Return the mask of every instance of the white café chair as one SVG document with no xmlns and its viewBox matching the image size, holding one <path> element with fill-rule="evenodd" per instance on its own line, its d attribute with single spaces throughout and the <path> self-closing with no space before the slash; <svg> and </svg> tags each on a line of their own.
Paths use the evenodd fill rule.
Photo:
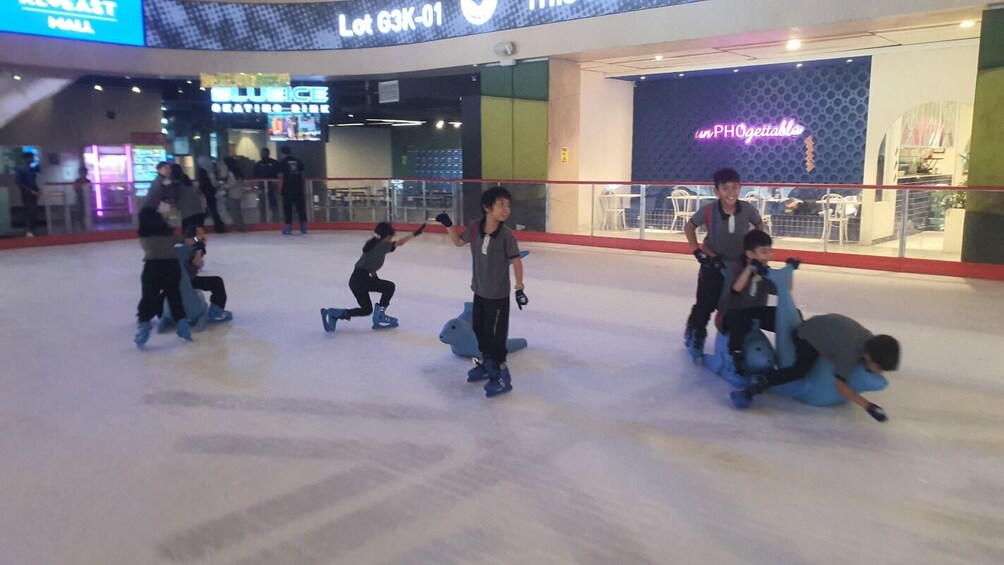
<svg viewBox="0 0 1004 565">
<path fill-rule="evenodd" d="M 822 208 L 823 220 L 824 218 L 822 240 L 825 242 L 829 240 L 831 232 L 831 228 L 836 225 L 838 229 L 838 240 L 840 244 L 843 244 L 847 238 L 847 228 L 849 219 L 847 215 L 847 204 L 843 196 L 836 194 L 826 194 L 819 202 Z"/>
<path fill-rule="evenodd" d="M 674 209 L 672 220 L 668 228 L 672 232 L 678 219 L 680 220 L 680 230 L 683 230 L 687 221 L 696 213 L 697 205 L 697 199 L 693 197 L 688 190 L 681 188 L 676 188 L 671 193 L 669 197 Z"/>
<path fill-rule="evenodd" d="M 600 197 L 600 207 L 603 218 L 600 229 L 603 230 L 626 230 L 626 217 L 625 208 L 622 202 L 627 199 L 610 189 L 605 189 Z"/>
</svg>

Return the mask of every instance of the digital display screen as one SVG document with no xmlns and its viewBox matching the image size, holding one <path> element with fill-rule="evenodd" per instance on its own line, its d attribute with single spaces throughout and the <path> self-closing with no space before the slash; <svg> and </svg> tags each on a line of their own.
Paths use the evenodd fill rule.
<svg viewBox="0 0 1004 565">
<path fill-rule="evenodd" d="M 277 114 L 268 114 L 269 141 L 322 141 L 321 120 L 319 114 L 302 114 L 281 113 Z"/>
<path fill-rule="evenodd" d="M 7 32 L 137 46 L 145 46 L 142 0 L 0 0 L 0 32 Z"/>
</svg>

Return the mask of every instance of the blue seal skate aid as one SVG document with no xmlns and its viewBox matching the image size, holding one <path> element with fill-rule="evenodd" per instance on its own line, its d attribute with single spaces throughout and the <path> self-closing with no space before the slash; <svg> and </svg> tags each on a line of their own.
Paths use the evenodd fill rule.
<svg viewBox="0 0 1004 565">
<path fill-rule="evenodd" d="M 439 339 L 442 343 L 450 345 L 452 352 L 456 355 L 467 358 L 480 358 L 481 354 L 472 325 L 473 315 L 473 302 L 465 302 L 463 312 L 457 317 L 446 322 L 440 333 Z M 527 340 L 522 338 L 509 338 L 506 343 L 507 352 L 511 353 L 527 347 Z"/>
<path fill-rule="evenodd" d="M 775 347 L 771 348 L 770 343 L 756 324 L 745 341 L 744 352 L 748 375 L 766 373 L 775 363 L 778 368 L 793 366 L 796 357 L 793 333 L 802 322 L 791 292 L 791 283 L 797 264 L 789 264 L 779 269 L 769 269 L 767 276 L 774 285 L 777 295 L 777 308 L 775 316 Z M 807 404 L 817 406 L 829 406 L 845 403 L 846 399 L 836 390 L 836 379 L 832 362 L 821 356 L 804 378 L 768 389 L 769 392 L 789 397 Z M 749 384 L 749 378 L 736 373 L 728 354 L 727 335 L 720 332 L 716 339 L 715 353 L 708 356 L 707 366 L 735 386 L 742 388 Z M 886 388 L 888 381 L 880 375 L 868 371 L 860 362 L 847 382 L 849 388 L 857 392 L 877 391 Z"/>
</svg>

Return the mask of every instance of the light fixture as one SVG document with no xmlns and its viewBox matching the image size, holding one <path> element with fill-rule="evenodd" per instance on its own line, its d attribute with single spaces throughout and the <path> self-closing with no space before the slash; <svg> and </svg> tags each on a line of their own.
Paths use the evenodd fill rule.
<svg viewBox="0 0 1004 565">
<path fill-rule="evenodd" d="M 790 51 L 798 50 L 801 46 L 801 41 L 798 39 L 790 39 L 786 45 L 786 49 Z"/>
<path fill-rule="evenodd" d="M 643 75 L 641 77 L 640 75 L 640 80 L 646 80 L 647 76 Z"/>
<path fill-rule="evenodd" d="M 168 124 L 168 119 L 166 118 L 161 118 L 161 123 L 164 125 Z"/>
<path fill-rule="evenodd" d="M 200 91 L 204 91 L 207 89 L 204 87 L 200 87 Z"/>
<path fill-rule="evenodd" d="M 734 73 L 738 73 L 739 71 L 739 69 L 733 69 L 732 73 L 733 72 Z"/>
<path fill-rule="evenodd" d="M 450 123 L 455 129 L 459 129 L 463 123 L 458 121 L 459 122 L 450 122 Z"/>
<path fill-rule="evenodd" d="M 20 75 L 16 74 L 13 75 L 13 80 L 18 81 L 19 81 L 23 78 Z"/>
<path fill-rule="evenodd" d="M 186 80 L 186 84 L 192 84 L 192 81 L 190 80 Z"/>
<path fill-rule="evenodd" d="M 166 128 L 162 128 L 161 133 L 162 131 L 162 134 L 166 135 L 168 134 L 168 130 Z"/>
<path fill-rule="evenodd" d="M 659 61 L 663 60 L 663 56 L 661 55 L 656 55 L 654 58 L 655 61 Z"/>
<path fill-rule="evenodd" d="M 201 141 L 201 135 L 195 135 L 194 137 L 193 135 L 193 140 L 199 141 L 200 139 Z"/>
<path fill-rule="evenodd" d="M 141 93 L 141 89 L 137 86 L 134 86 L 130 89 L 135 93 Z"/>
<path fill-rule="evenodd" d="M 445 125 L 445 124 L 444 120 L 440 120 L 436 122 L 435 127 L 438 129 L 442 129 Z"/>
<path fill-rule="evenodd" d="M 684 73 L 680 73 L 679 72 L 678 77 L 684 77 L 685 75 Z"/>
<path fill-rule="evenodd" d="M 354 114 L 348 114 L 347 117 L 352 118 L 354 118 Z"/>
<path fill-rule="evenodd" d="M 96 84 L 93 86 L 94 90 L 101 91 L 103 90 L 103 87 L 101 85 L 97 84 Z"/>
<path fill-rule="evenodd" d="M 803 63 L 798 63 L 796 66 L 796 68 L 801 68 L 803 67 Z"/>
<path fill-rule="evenodd" d="M 343 127 L 360 126 L 364 126 L 365 124 L 361 122 L 355 122 L 353 123 L 344 123 L 336 124 L 336 127 Z"/>
<path fill-rule="evenodd" d="M 850 58 L 846 60 L 846 63 L 852 63 L 853 61 L 853 59 L 850 59 Z"/>
<path fill-rule="evenodd" d="M 974 27 L 976 22 L 972 20 L 966 20 L 962 22 L 958 25 L 962 28 L 970 28 Z"/>
<path fill-rule="evenodd" d="M 165 106 L 161 106 L 161 110 L 162 112 L 167 111 L 167 108 Z"/>
</svg>

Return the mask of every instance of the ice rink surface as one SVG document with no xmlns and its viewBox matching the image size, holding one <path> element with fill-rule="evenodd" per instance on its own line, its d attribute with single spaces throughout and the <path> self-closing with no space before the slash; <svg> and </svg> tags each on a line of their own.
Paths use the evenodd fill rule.
<svg viewBox="0 0 1004 565">
<path fill-rule="evenodd" d="M 730 408 L 727 383 L 691 363 L 682 346 L 683 324 L 693 299 L 697 267 L 692 257 L 524 243 L 528 308 L 512 310 L 510 337 L 527 337 L 530 348 L 510 355 L 515 391 L 491 401 L 464 377 L 471 365 L 438 341 L 439 330 L 470 300 L 469 253 L 430 233 L 389 256 L 380 276 L 398 283 L 389 314 L 400 318 L 401 328 L 375 333 L 366 319 L 341 322 L 335 334 L 322 331 L 318 308 L 354 305 L 346 282 L 367 234 L 335 232 L 288 237 L 269 233 L 211 236 L 206 273 L 225 276 L 234 322 L 195 334 L 195 344 L 155 333 L 144 352 L 132 345 L 142 255 L 137 240 L 1 252 L 0 262 L 0 564 L 251 564 L 850 563 L 1004 563 L 1004 283 L 803 266 L 795 278 L 795 297 L 806 315 L 838 311 L 901 340 L 904 359 L 888 390 L 867 395 L 887 410 L 891 421 L 880 425 L 856 407 L 816 408 L 767 394 L 747 413 Z"/>
</svg>

